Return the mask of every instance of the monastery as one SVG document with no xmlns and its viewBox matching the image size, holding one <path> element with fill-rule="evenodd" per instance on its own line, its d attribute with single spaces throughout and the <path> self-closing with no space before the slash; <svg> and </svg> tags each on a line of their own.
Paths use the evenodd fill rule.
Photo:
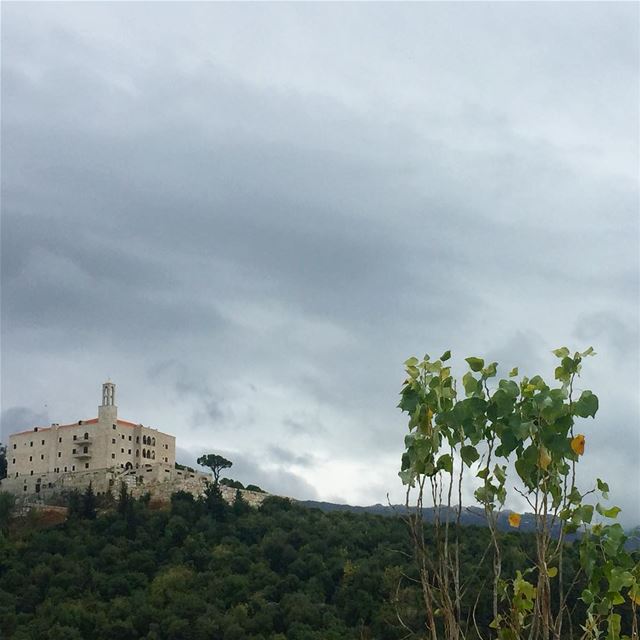
<svg viewBox="0 0 640 640">
<path fill-rule="evenodd" d="M 98 417 L 63 425 L 55 423 L 48 427 L 35 427 L 30 430 L 10 435 L 6 453 L 7 461 L 7 478 L 0 483 L 0 490 L 27 497 L 36 494 L 44 495 L 63 490 L 82 489 L 90 483 L 97 493 L 107 492 L 111 487 L 115 493 L 122 481 L 132 488 L 167 482 L 181 482 L 190 479 L 201 485 L 209 475 L 176 468 L 175 451 L 175 437 L 148 426 L 119 419 L 115 399 L 115 383 L 107 382 L 102 385 L 102 403 L 98 408 Z"/>
</svg>

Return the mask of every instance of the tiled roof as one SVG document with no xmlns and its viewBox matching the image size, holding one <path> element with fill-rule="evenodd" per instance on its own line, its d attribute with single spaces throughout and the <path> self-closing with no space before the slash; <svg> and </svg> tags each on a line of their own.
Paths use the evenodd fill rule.
<svg viewBox="0 0 640 640">
<path fill-rule="evenodd" d="M 46 427 L 34 427 L 30 429 L 12 434 L 10 435 L 21 435 L 29 433 L 35 433 L 34 429 L 38 429 L 37 433 L 57 429 L 75 427 L 98 423 L 98 418 L 93 418 L 91 419 L 83 420 L 69 424 Z M 117 421 L 118 425 L 132 428 L 142 426 L 140 423 L 135 423 L 119 419 Z"/>
</svg>

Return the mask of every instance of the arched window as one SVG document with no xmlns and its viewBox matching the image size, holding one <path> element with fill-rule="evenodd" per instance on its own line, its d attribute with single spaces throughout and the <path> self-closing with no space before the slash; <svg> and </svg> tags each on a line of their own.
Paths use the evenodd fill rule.
<svg viewBox="0 0 640 640">
<path fill-rule="evenodd" d="M 156 444 L 155 437 L 152 437 L 152 443 L 151 441 L 152 446 L 155 446 Z"/>
<path fill-rule="evenodd" d="M 145 444 L 146 446 L 147 442 L 146 435 L 143 435 L 143 444 Z"/>
<path fill-rule="evenodd" d="M 152 454 L 152 459 L 156 460 L 155 459 L 155 451 L 153 451 Z"/>
<path fill-rule="evenodd" d="M 89 436 L 88 432 L 85 432 L 84 434 L 84 438 L 86 441 L 89 437 Z"/>
</svg>

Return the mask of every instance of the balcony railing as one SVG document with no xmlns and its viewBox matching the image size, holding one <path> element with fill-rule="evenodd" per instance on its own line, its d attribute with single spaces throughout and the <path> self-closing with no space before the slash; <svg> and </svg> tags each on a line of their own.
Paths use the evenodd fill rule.
<svg viewBox="0 0 640 640">
<path fill-rule="evenodd" d="M 73 441 L 74 443 L 79 445 L 90 444 L 92 443 L 92 438 L 90 437 L 79 437 L 78 439 Z"/>
<path fill-rule="evenodd" d="M 82 451 L 76 451 L 78 452 L 72 454 L 76 457 L 80 459 L 84 459 L 91 458 L 92 454 L 89 452 L 85 452 L 81 450 Z"/>
</svg>

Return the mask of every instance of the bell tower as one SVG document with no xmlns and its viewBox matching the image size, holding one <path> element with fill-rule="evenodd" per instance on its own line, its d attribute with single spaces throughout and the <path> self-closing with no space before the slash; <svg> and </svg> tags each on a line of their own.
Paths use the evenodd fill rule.
<svg viewBox="0 0 640 640">
<path fill-rule="evenodd" d="M 98 409 L 98 418 L 100 422 L 115 423 L 117 422 L 117 407 L 115 403 L 115 389 L 116 385 L 109 381 L 102 384 L 102 403 Z"/>
</svg>

